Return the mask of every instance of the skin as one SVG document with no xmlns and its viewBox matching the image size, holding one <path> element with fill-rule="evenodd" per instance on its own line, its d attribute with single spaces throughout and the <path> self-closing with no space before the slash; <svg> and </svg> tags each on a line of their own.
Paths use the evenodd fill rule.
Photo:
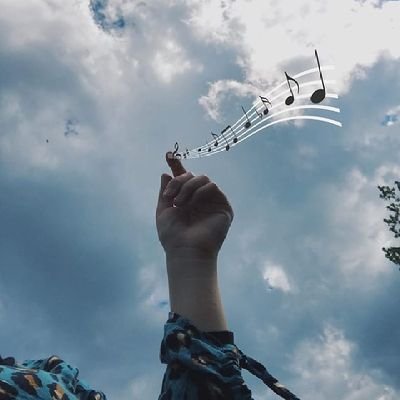
<svg viewBox="0 0 400 400">
<path fill-rule="evenodd" d="M 217 185 L 204 175 L 195 176 L 183 167 L 180 160 L 170 159 L 166 153 L 166 160 L 173 173 L 174 178 L 167 174 L 162 174 L 160 190 L 156 214 L 156 222 L 159 239 L 164 249 L 167 254 L 176 254 L 180 252 L 190 252 L 207 257 L 216 257 L 225 239 L 234 216 L 232 208 L 224 193 L 219 189 Z M 166 196 L 162 195 L 165 189 L 172 191 Z"/>
<path fill-rule="evenodd" d="M 159 240 L 165 251 L 169 286 L 171 310 L 189 319 L 195 326 L 204 331 L 220 331 L 228 329 L 222 305 L 217 276 L 217 259 L 219 251 L 226 237 L 234 216 L 232 208 L 224 193 L 205 175 L 195 176 L 184 168 L 180 160 L 171 159 L 167 156 L 170 152 L 165 155 L 167 163 L 171 169 L 173 177 L 167 174 L 162 174 L 156 214 L 156 223 Z M 165 189 L 171 189 L 171 194 L 163 195 Z"/>
</svg>

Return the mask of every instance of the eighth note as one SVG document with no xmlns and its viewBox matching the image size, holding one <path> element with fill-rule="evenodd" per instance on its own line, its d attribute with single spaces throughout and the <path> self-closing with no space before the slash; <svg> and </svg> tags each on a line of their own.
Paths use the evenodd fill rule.
<svg viewBox="0 0 400 400">
<path fill-rule="evenodd" d="M 267 115 L 269 111 L 267 106 L 266 105 L 267 102 L 268 104 L 272 105 L 270 101 L 265 97 L 261 96 L 259 96 L 264 105 L 266 109 L 263 111 L 264 115 Z"/>
<path fill-rule="evenodd" d="M 289 80 L 291 80 L 295 82 L 298 88 L 298 94 L 299 92 L 299 85 L 297 81 L 293 78 L 291 77 L 285 72 L 286 77 L 287 81 L 291 93 L 290 97 L 289 95 L 285 101 L 285 104 L 289 106 L 290 105 L 294 102 L 294 95 L 290 85 Z"/>
<path fill-rule="evenodd" d="M 251 125 L 251 123 L 248 117 L 246 112 L 243 107 L 242 105 L 242 109 L 245 115 L 246 115 L 247 121 L 245 124 L 245 128 L 248 129 Z"/>
<path fill-rule="evenodd" d="M 320 74 L 320 78 L 322 83 L 323 88 L 321 89 L 317 89 L 312 95 L 310 99 L 313 103 L 319 103 L 324 100 L 324 99 L 326 95 L 326 91 L 324 81 L 323 79 L 318 56 L 317 50 L 315 50 L 315 55 L 317 59 L 318 66 Z"/>
<path fill-rule="evenodd" d="M 211 133 L 212 136 L 217 138 L 214 144 L 214 146 L 218 146 L 218 136 L 212 132 Z"/>
</svg>

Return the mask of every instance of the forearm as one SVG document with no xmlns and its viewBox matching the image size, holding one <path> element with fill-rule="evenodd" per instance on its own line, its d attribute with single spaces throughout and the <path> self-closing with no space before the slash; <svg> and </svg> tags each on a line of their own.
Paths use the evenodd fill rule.
<svg viewBox="0 0 400 400">
<path fill-rule="evenodd" d="M 215 331 L 228 330 L 223 308 L 218 284 L 217 257 L 206 258 L 187 254 L 183 255 L 171 255 L 167 254 L 166 258 L 170 300 L 171 310 L 190 320 L 199 329 L 203 331 Z"/>
</svg>

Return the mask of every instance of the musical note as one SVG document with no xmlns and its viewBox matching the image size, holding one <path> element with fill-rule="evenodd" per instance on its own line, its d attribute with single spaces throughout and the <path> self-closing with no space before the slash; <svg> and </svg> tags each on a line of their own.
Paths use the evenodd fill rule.
<svg viewBox="0 0 400 400">
<path fill-rule="evenodd" d="M 220 141 L 220 134 L 222 136 L 226 144 L 225 148 L 228 152 L 233 145 L 239 142 L 238 138 L 235 132 L 237 130 L 241 132 L 244 126 L 247 131 L 244 138 L 242 133 L 240 135 L 240 142 L 260 131 L 276 124 L 291 120 L 301 119 L 319 121 L 342 127 L 342 124 L 338 121 L 314 115 L 305 115 L 282 118 L 266 124 L 257 129 L 257 126 L 263 123 L 264 121 L 260 121 L 254 118 L 254 125 L 248 115 L 254 115 L 252 111 L 254 107 L 258 117 L 263 120 L 263 116 L 271 115 L 272 103 L 264 96 L 258 96 L 265 109 L 261 107 L 258 110 L 259 103 L 255 102 L 248 114 L 242 105 L 241 108 L 246 117 L 243 122 L 243 116 L 237 120 L 235 124 L 226 126 L 218 136 L 212 132 L 213 141 L 206 141 L 206 145 L 198 148 L 198 152 L 212 151 L 213 142 L 215 149 L 214 153 L 219 153 L 222 148 Z M 327 94 L 318 53 L 315 48 L 315 57 L 317 61 L 318 69 L 313 68 L 299 73 L 296 77 L 310 74 L 319 71 L 321 86 L 311 94 L 310 99 L 311 103 L 320 103 L 327 97 L 339 98 L 336 94 Z M 293 104 L 295 100 L 294 90 L 290 81 L 297 85 L 297 92 L 299 95 L 300 89 L 299 82 L 285 72 L 286 80 L 290 91 L 289 96 L 285 99 L 285 103 L 288 107 Z M 306 106 L 292 107 L 295 109 L 322 109 L 336 112 L 340 112 L 339 108 L 313 105 Z M 180 146 L 176 142 L 174 153 L 170 152 L 170 158 L 181 158 L 182 156 L 178 151 Z M 190 153 L 195 152 L 195 148 L 191 151 L 187 150 L 183 153 L 183 157 L 190 156 Z M 278 111 L 275 115 L 274 111 L 271 116 L 265 119 L 268 120 L 276 115 L 280 114 L 285 111 Z M 324 70 L 334 69 L 334 66 L 323 66 Z M 230 137 L 224 135 L 230 130 L 232 134 Z M 284 84 L 284 80 L 279 86 L 270 93 L 272 93 Z M 199 158 L 203 155 L 199 153 Z M 217 149 L 218 145 L 221 149 Z M 232 138 L 231 142 L 228 141 Z"/>
<path fill-rule="evenodd" d="M 291 80 L 295 82 L 298 88 L 298 94 L 299 92 L 299 85 L 297 81 L 293 78 L 291 77 L 285 72 L 286 77 L 287 81 L 291 93 L 290 97 L 289 95 L 285 101 L 285 104 L 289 106 L 290 105 L 294 102 L 294 95 L 290 85 L 289 80 Z"/>
<path fill-rule="evenodd" d="M 227 144 L 226 146 L 226 150 L 227 152 L 230 148 L 230 146 L 227 140 L 223 134 L 222 131 L 221 133 L 225 140 Z"/>
<path fill-rule="evenodd" d="M 212 136 L 217 138 L 214 144 L 214 146 L 218 146 L 218 136 L 212 132 L 211 133 Z"/>
<path fill-rule="evenodd" d="M 225 133 L 228 129 L 232 129 L 231 130 L 234 136 L 233 143 L 237 143 L 238 140 L 235 134 L 235 133 L 232 128 L 231 125 L 229 125 L 221 131 L 221 134 Z"/>
<path fill-rule="evenodd" d="M 174 148 L 175 146 L 175 149 L 173 153 L 172 158 L 176 158 L 175 157 L 180 159 L 181 158 L 181 154 L 179 153 L 177 153 L 177 152 L 179 148 L 178 142 L 176 142 Z"/>
<path fill-rule="evenodd" d="M 216 138 L 214 145 L 214 146 L 218 146 L 218 136 L 212 132 L 211 131 L 211 135 L 215 138 Z M 226 150 L 229 150 L 230 147 L 228 142 L 224 135 L 222 133 L 222 135 L 227 143 Z M 210 147 L 208 151 L 211 151 L 211 149 Z"/>
<path fill-rule="evenodd" d="M 242 105 L 242 109 L 245 115 L 246 115 L 247 121 L 245 125 L 245 128 L 248 129 L 251 125 L 251 123 L 248 117 L 246 112 L 243 107 Z"/>
<path fill-rule="evenodd" d="M 263 112 L 265 116 L 266 115 L 267 115 L 269 111 L 267 106 L 266 103 L 270 104 L 271 105 L 272 105 L 270 101 L 265 97 L 261 96 L 259 96 L 261 100 L 266 108 Z"/>
<path fill-rule="evenodd" d="M 211 152 L 211 147 L 212 146 L 208 145 L 208 152 Z M 199 148 L 198 150 L 200 153 L 201 149 L 201 148 Z M 207 144 L 206 142 L 206 146 L 207 148 Z"/>
<path fill-rule="evenodd" d="M 315 50 L 315 55 L 317 59 L 318 66 L 320 74 L 320 78 L 322 83 L 323 88 L 321 89 L 317 89 L 312 95 L 310 99 L 313 103 L 319 103 L 324 100 L 324 99 L 326 95 L 326 91 L 324 81 L 323 79 L 318 56 L 317 50 Z"/>
</svg>

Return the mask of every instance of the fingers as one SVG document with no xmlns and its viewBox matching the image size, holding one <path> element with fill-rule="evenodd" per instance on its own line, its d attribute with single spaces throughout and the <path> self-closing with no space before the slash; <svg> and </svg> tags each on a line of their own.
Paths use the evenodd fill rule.
<svg viewBox="0 0 400 400">
<path fill-rule="evenodd" d="M 166 186 L 164 193 L 164 197 L 171 199 L 178 195 L 183 185 L 188 181 L 194 177 L 192 173 L 190 172 L 185 172 L 185 173 L 174 178 L 170 180 Z"/>
<path fill-rule="evenodd" d="M 225 195 L 214 182 L 209 182 L 199 188 L 194 192 L 192 197 L 190 201 L 191 204 L 199 204 L 207 200 L 215 204 L 219 205 L 218 210 L 224 212 L 230 217 L 233 222 L 234 213 L 232 208 L 228 200 Z"/>
<path fill-rule="evenodd" d="M 210 180 L 207 176 L 203 175 L 199 175 L 201 176 L 197 176 L 193 177 L 187 181 L 182 185 L 181 189 L 175 199 L 175 204 L 178 206 L 183 205 L 183 204 L 188 202 L 190 199 L 193 193 L 199 188 L 205 185 L 210 182 Z"/>
<path fill-rule="evenodd" d="M 186 173 L 186 169 L 183 166 L 180 160 L 172 158 L 173 153 L 171 152 L 167 152 L 166 155 L 166 160 L 168 164 L 172 171 L 174 177 L 176 177 L 185 173 Z"/>
<path fill-rule="evenodd" d="M 173 206 L 173 199 L 167 198 L 163 196 L 163 193 L 165 189 L 168 184 L 173 178 L 167 174 L 163 173 L 161 177 L 161 183 L 159 193 L 158 202 L 156 210 L 156 217 L 165 209 Z"/>
<path fill-rule="evenodd" d="M 169 201 L 174 202 L 176 206 L 182 206 L 186 204 L 191 205 L 199 204 L 205 201 L 208 201 L 219 206 L 218 207 L 219 211 L 224 211 L 233 221 L 234 214 L 233 210 L 225 195 L 213 181 L 212 183 L 206 175 L 194 176 L 191 172 L 187 172 L 179 176 L 170 180 L 166 187 L 168 191 L 166 197 Z"/>
</svg>

